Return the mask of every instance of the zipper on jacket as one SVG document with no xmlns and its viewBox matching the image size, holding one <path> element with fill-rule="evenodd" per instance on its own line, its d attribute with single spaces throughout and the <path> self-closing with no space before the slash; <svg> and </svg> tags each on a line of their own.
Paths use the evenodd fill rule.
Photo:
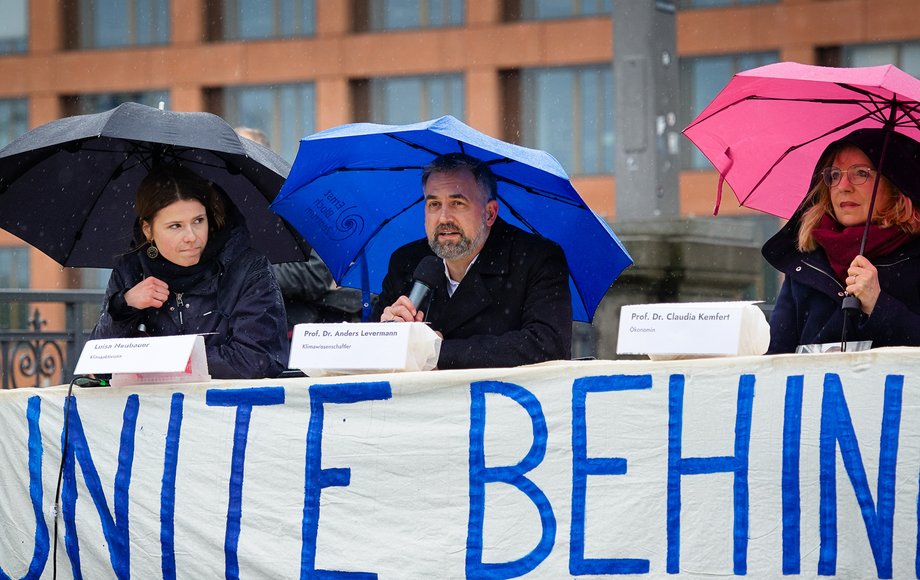
<svg viewBox="0 0 920 580">
<path fill-rule="evenodd" d="M 180 327 L 180 333 L 184 333 L 183 309 L 184 305 L 183 298 L 182 300 L 183 293 L 176 293 L 176 302 L 177 306 L 178 316 Z"/>
<path fill-rule="evenodd" d="M 845 286 L 834 276 L 820 268 L 811 264 L 803 259 L 801 263 L 811 268 L 816 271 L 821 273 L 835 282 L 839 287 L 845 291 Z"/>
</svg>

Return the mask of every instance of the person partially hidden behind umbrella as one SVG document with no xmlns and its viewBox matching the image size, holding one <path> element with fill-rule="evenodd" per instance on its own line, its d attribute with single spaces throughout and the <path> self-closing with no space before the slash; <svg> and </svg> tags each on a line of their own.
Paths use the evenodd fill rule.
<svg viewBox="0 0 920 580">
<path fill-rule="evenodd" d="M 872 340 L 872 347 L 920 345 L 920 235 L 920 144 L 903 134 L 891 133 L 885 156 L 864 255 L 859 255 L 860 244 L 868 217 L 870 200 L 881 157 L 885 133 L 883 129 L 860 129 L 828 146 L 818 162 L 818 170 L 810 192 L 790 221 L 763 246 L 762 253 L 768 262 L 786 275 L 771 318 L 771 340 L 768 353 L 794 352 L 798 345 L 841 342 L 846 324 L 846 341 Z M 840 307 L 846 292 L 859 300 L 859 310 L 846 315 Z"/>
<path fill-rule="evenodd" d="M 286 369 L 289 349 L 284 305 L 279 288 L 266 257 L 250 247 L 249 234 L 242 217 L 232 202 L 208 182 L 187 169 L 172 165 L 160 165 L 151 170 L 140 184 L 136 196 L 135 250 L 118 257 L 109 282 L 100 316 L 90 339 L 191 334 L 204 334 L 209 371 L 212 377 L 225 379 L 274 377 Z"/>
<path fill-rule="evenodd" d="M 332 274 L 315 250 L 311 250 L 310 255 L 306 261 L 274 264 L 271 267 L 279 285 L 285 303 L 288 325 L 288 335 L 292 333 L 294 325 L 302 323 L 349 322 L 361 322 L 363 307 L 361 291 L 357 289 L 340 287 L 335 284 Z M 241 136 L 251 140 L 267 148 L 271 148 L 270 139 L 261 129 L 239 126 L 234 129 Z"/>
<path fill-rule="evenodd" d="M 444 338 L 437 366 L 441 369 L 514 366 L 571 357 L 572 312 L 566 259 L 560 245 L 510 225 L 498 216 L 496 178 L 487 164 L 465 154 L 451 153 L 437 158 L 423 171 L 422 180 L 425 208 L 425 229 L 427 237 L 410 243 L 396 250 L 392 255 L 373 319 L 384 321 L 426 321 Z M 441 259 L 443 272 L 435 284 L 428 301 L 416 308 L 408 298 L 416 267 L 423 258 L 434 255 Z"/>
</svg>

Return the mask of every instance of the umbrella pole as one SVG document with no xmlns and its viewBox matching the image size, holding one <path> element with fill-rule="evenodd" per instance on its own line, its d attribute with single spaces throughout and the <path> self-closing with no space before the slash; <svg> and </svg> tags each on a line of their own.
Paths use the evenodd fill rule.
<svg viewBox="0 0 920 580">
<path fill-rule="evenodd" d="M 887 131 L 884 139 L 871 195 L 867 218 L 860 244 L 859 255 L 864 255 L 867 240 L 870 227 L 874 213 L 875 203 L 882 173 L 882 169 L 885 159 L 891 131 Z M 846 337 L 850 314 L 860 309 L 860 302 L 855 296 L 847 294 L 844 298 L 841 307 L 844 312 L 844 317 L 841 341 L 841 351 L 846 353 Z"/>
</svg>

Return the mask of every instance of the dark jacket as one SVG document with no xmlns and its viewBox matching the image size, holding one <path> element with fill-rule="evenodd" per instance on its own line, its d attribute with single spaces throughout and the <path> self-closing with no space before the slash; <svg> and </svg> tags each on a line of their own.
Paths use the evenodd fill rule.
<svg viewBox="0 0 920 580">
<path fill-rule="evenodd" d="M 762 252 L 766 260 L 786 276 L 770 320 L 771 334 L 769 354 L 794 352 L 797 345 L 841 342 L 845 315 L 841 309 L 845 286 L 833 273 L 823 249 L 802 253 L 795 248 L 799 219 L 795 215 L 778 233 L 765 243 Z M 848 314 L 847 341 L 872 340 L 872 347 L 920 345 L 920 237 L 915 237 L 891 254 L 869 259 L 877 269 L 881 293 L 870 317 L 859 311 Z"/>
<path fill-rule="evenodd" d="M 204 333 L 209 371 L 212 377 L 224 379 L 275 377 L 287 367 L 289 348 L 284 307 L 280 291 L 267 259 L 250 246 L 248 232 L 244 225 L 237 225 L 216 258 L 218 264 L 217 273 L 206 278 L 179 297 L 173 291 L 162 308 L 137 310 L 124 303 L 124 293 L 144 278 L 139 253 L 130 253 L 119 258 L 112 272 L 99 320 L 92 332 L 91 339 L 133 337 L 145 335 L 138 330 L 141 323 L 145 325 L 147 335 L 160 336 Z"/>
<path fill-rule="evenodd" d="M 296 324 L 305 323 L 352 322 L 361 322 L 363 308 L 362 295 L 360 289 L 336 287 L 331 272 L 316 253 L 312 251 L 308 261 L 275 264 L 271 267 L 280 287 L 284 300 L 289 332 Z"/>
<path fill-rule="evenodd" d="M 429 304 L 421 306 L 432 329 L 442 332 L 444 337 L 437 368 L 507 367 L 571 357 L 572 314 L 567 265 L 563 251 L 553 242 L 525 232 L 499 219 L 493 226 L 485 245 L 452 297 L 448 297 L 446 275 L 434 289 Z M 424 256 L 433 255 L 426 238 L 404 245 L 393 253 L 373 318 L 379 320 L 382 310 L 410 291 L 414 269 Z"/>
</svg>

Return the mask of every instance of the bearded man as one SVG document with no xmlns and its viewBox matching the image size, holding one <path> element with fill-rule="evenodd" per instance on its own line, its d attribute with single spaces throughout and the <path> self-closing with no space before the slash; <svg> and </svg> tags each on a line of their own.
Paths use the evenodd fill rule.
<svg viewBox="0 0 920 580">
<path fill-rule="evenodd" d="M 507 367 L 571 357 L 572 312 L 567 265 L 563 251 L 558 244 L 510 225 L 498 217 L 496 178 L 487 164 L 466 154 L 450 153 L 437 158 L 423 171 L 422 182 L 425 204 L 425 238 L 407 244 L 393 252 L 373 319 L 383 321 L 427 321 L 443 339 L 437 368 Z M 441 258 L 445 276 L 432 290 L 428 303 L 415 308 L 408 297 L 415 268 L 422 259 L 431 255 Z"/>
</svg>

